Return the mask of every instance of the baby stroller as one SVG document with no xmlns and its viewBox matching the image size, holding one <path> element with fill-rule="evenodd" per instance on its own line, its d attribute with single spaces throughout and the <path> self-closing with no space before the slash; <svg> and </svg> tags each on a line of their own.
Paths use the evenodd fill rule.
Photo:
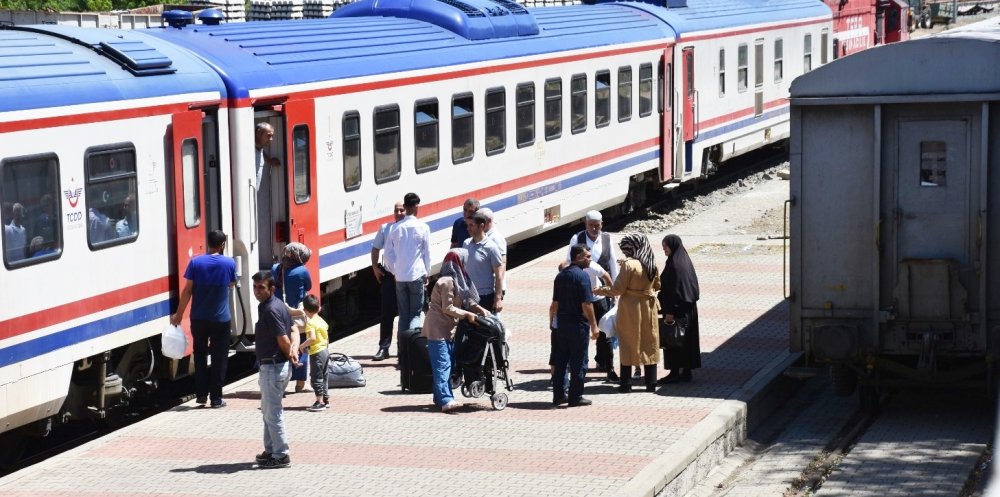
<svg viewBox="0 0 1000 497">
<path fill-rule="evenodd" d="M 515 387 L 509 375 L 509 364 L 508 360 L 509 348 L 506 342 L 504 327 L 496 316 L 477 316 L 475 324 L 471 324 L 464 320 L 460 321 L 456 339 L 459 349 L 457 368 L 458 380 L 464 380 L 460 390 L 465 397 L 479 398 L 488 392 L 494 409 L 501 410 L 505 408 L 508 402 L 507 394 L 497 389 L 498 380 L 503 383 L 507 391 L 512 391 Z"/>
</svg>

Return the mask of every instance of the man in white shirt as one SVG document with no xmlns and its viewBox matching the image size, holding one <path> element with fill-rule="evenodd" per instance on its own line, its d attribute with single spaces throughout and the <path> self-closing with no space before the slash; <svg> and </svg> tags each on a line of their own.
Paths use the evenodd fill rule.
<svg viewBox="0 0 1000 497">
<path fill-rule="evenodd" d="M 569 260 L 569 247 L 578 244 L 584 244 L 590 249 L 593 261 L 608 273 L 612 282 L 617 279 L 619 267 L 614 245 L 608 233 L 602 231 L 603 223 L 602 214 L 596 210 L 592 210 L 586 213 L 585 224 L 585 230 L 579 232 L 572 236 L 569 242 L 567 250 L 567 260 Z M 608 381 L 617 382 L 619 377 L 615 371 L 613 350 L 605 333 L 601 332 L 596 344 L 595 360 L 599 371 L 607 372 Z M 595 315 L 598 321 L 610 308 L 614 304 L 611 298 L 602 298 L 593 303 Z"/>
<path fill-rule="evenodd" d="M 24 212 L 24 208 L 22 204 L 18 203 L 14 203 L 12 207 L 12 217 L 10 222 L 4 226 L 4 243 L 6 247 L 7 262 L 12 263 L 24 259 L 26 255 L 25 251 L 27 247 L 26 230 L 23 224 Z"/>
<path fill-rule="evenodd" d="M 396 293 L 399 316 L 398 331 L 414 329 L 421 326 L 421 313 L 428 273 L 431 267 L 430 256 L 430 227 L 416 217 L 420 200 L 418 195 L 411 192 L 404 195 L 403 204 L 406 216 L 389 231 L 386 252 L 391 252 L 393 260 L 391 270 L 396 280 Z"/>
<path fill-rule="evenodd" d="M 382 224 L 372 243 L 371 254 L 371 262 L 374 275 L 380 286 L 381 301 L 380 310 L 380 334 L 379 349 L 373 357 L 373 361 L 380 361 L 389 357 L 389 348 L 391 344 L 392 336 L 393 321 L 398 312 L 396 293 L 396 280 L 390 269 L 394 259 L 393 254 L 386 244 L 389 232 L 405 215 L 405 209 L 402 201 L 397 201 L 394 206 L 394 221 Z M 379 262 L 379 253 L 384 249 L 382 263 Z"/>
</svg>

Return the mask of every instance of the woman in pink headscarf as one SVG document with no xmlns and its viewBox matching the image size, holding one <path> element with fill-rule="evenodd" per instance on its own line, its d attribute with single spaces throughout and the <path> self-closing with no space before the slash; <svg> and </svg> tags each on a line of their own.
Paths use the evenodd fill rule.
<svg viewBox="0 0 1000 497">
<path fill-rule="evenodd" d="M 468 253 L 465 249 L 456 248 L 450 250 L 445 256 L 438 279 L 432 291 L 421 334 L 427 338 L 427 346 L 433 377 L 432 391 L 435 404 L 445 413 L 452 411 L 461 405 L 455 401 L 450 382 L 453 359 L 455 330 L 459 319 L 465 319 L 473 323 L 477 314 L 486 316 L 486 310 L 478 305 L 479 296 L 465 269 Z"/>
</svg>

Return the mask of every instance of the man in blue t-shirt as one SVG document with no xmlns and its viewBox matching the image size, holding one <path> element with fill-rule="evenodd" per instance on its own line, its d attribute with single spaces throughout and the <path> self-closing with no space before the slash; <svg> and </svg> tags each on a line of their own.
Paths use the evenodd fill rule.
<svg viewBox="0 0 1000 497">
<path fill-rule="evenodd" d="M 550 307 L 550 318 L 555 317 L 557 321 L 556 331 L 553 338 L 553 404 L 557 406 L 567 403 L 571 406 L 591 405 L 591 400 L 583 398 L 584 382 L 589 341 L 597 338 L 599 334 L 592 304 L 593 296 L 590 278 L 582 269 L 589 266 L 591 261 L 590 250 L 583 244 L 578 244 L 571 247 L 570 252 L 571 263 L 556 276 L 554 283 L 552 303 Z M 565 376 L 568 367 L 570 375 L 568 399 L 565 395 Z"/>
<path fill-rule="evenodd" d="M 230 291 L 237 279 L 235 261 L 223 254 L 228 236 L 219 229 L 209 233 L 207 237 L 209 253 L 198 256 L 191 260 L 185 272 L 186 285 L 181 292 L 177 310 L 170 318 L 171 325 L 179 325 L 189 302 L 192 302 L 190 318 L 194 349 L 196 403 L 204 406 L 211 396 L 211 407 L 218 408 L 227 405 L 222 398 L 222 388 L 225 381 L 231 328 Z M 210 354 L 212 366 L 210 376 L 207 359 Z"/>
<path fill-rule="evenodd" d="M 470 197 L 466 199 L 463 205 L 463 216 L 455 220 L 452 227 L 451 236 L 451 248 L 461 248 L 465 240 L 471 236 L 466 225 L 467 221 L 478 211 L 480 204 L 478 200 Z"/>
</svg>

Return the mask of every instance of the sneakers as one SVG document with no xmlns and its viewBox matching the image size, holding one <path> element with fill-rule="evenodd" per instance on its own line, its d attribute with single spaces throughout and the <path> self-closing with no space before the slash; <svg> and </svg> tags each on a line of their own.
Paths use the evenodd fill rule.
<svg viewBox="0 0 1000 497">
<path fill-rule="evenodd" d="M 255 460 L 257 464 L 262 464 L 268 460 L 272 458 L 272 454 L 269 452 L 265 451 L 255 456 Z"/>
<path fill-rule="evenodd" d="M 290 458 L 288 455 L 278 458 L 272 456 L 266 460 L 262 462 L 258 463 L 261 469 L 273 469 L 282 468 L 290 466 Z"/>
<path fill-rule="evenodd" d="M 584 398 L 580 398 L 574 401 L 571 401 L 567 404 L 571 407 L 583 406 L 587 406 L 592 404 L 592 400 Z"/>
<path fill-rule="evenodd" d="M 463 405 L 454 400 L 449 402 L 441 408 L 441 412 L 448 413 L 454 411 Z"/>
<path fill-rule="evenodd" d="M 328 405 L 318 401 L 311 406 L 307 408 L 308 411 L 313 412 L 319 412 L 325 410 L 328 406 Z"/>
<path fill-rule="evenodd" d="M 221 408 L 227 406 L 227 402 L 223 399 L 219 399 L 217 400 L 213 400 L 210 405 L 213 408 Z"/>
</svg>

